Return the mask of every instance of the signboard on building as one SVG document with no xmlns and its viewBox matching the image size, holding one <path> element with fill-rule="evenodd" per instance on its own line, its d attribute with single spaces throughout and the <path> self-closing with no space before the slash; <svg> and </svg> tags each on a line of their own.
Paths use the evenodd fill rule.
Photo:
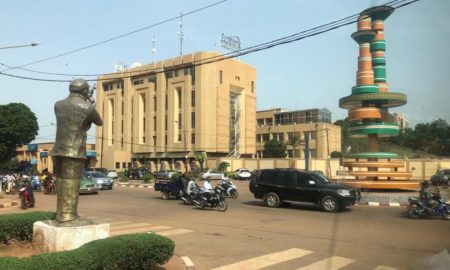
<svg viewBox="0 0 450 270">
<path fill-rule="evenodd" d="M 226 36 L 226 35 L 222 33 L 220 40 L 220 46 L 222 50 L 229 53 L 232 52 L 239 52 L 241 49 L 241 45 L 240 38 L 237 36 Z"/>
<path fill-rule="evenodd" d="M 31 152 L 36 152 L 38 149 L 38 144 L 28 144 L 28 151 Z"/>
</svg>

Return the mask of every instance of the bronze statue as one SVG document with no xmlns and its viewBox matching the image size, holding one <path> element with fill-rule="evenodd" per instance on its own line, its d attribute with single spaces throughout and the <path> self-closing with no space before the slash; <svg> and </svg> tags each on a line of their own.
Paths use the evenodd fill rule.
<svg viewBox="0 0 450 270">
<path fill-rule="evenodd" d="M 56 221 L 60 224 L 64 223 L 68 224 L 79 219 L 77 211 L 81 174 L 86 157 L 86 146 L 87 132 L 93 123 L 100 127 L 103 124 L 100 116 L 95 107 L 95 103 L 92 97 L 93 91 L 89 89 L 89 85 L 85 79 L 75 79 L 70 84 L 69 89 L 70 93 L 68 97 L 62 100 L 56 102 L 54 108 L 57 121 L 57 130 L 55 143 L 53 148 L 50 153 L 53 159 L 56 177 L 57 201 Z"/>
</svg>

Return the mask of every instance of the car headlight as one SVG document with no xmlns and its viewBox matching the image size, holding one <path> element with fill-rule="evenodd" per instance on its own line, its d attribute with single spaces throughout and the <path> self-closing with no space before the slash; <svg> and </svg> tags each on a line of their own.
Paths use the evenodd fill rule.
<svg viewBox="0 0 450 270">
<path fill-rule="evenodd" d="M 337 193 L 342 196 L 350 196 L 350 190 L 343 189 L 339 189 L 338 191 L 337 189 Z"/>
</svg>

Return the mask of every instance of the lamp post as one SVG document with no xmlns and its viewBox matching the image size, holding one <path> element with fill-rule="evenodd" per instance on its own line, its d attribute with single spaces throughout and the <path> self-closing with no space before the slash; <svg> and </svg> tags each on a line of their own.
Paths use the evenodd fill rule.
<svg viewBox="0 0 450 270">
<path fill-rule="evenodd" d="M 34 47 L 40 45 L 40 42 L 33 42 L 33 43 L 21 45 L 17 45 L 4 47 L 0 47 L 0 49 L 9 49 L 14 48 L 29 47 Z"/>
</svg>

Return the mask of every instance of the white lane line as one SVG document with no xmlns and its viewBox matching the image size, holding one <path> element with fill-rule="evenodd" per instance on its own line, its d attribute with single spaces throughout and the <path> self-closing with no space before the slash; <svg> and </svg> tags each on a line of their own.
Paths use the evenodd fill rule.
<svg viewBox="0 0 450 270">
<path fill-rule="evenodd" d="M 110 236 L 120 235 L 125 234 L 135 233 L 139 233 L 156 232 L 160 230 L 166 230 L 171 228 L 172 227 L 164 226 L 155 226 L 151 227 L 144 226 L 146 227 L 139 227 L 130 229 L 114 230 L 110 231 Z"/>
<path fill-rule="evenodd" d="M 182 234 L 187 233 L 194 232 L 194 231 L 186 229 L 173 229 L 175 230 L 170 230 L 166 231 L 156 232 L 158 234 L 164 236 L 168 236 Z"/>
<path fill-rule="evenodd" d="M 347 265 L 355 261 L 344 257 L 333 256 L 328 258 L 327 258 L 312 264 L 296 269 L 299 270 L 321 270 L 325 269 L 330 270 L 336 270 L 346 266 Z"/>
<path fill-rule="evenodd" d="M 256 270 L 290 260 L 302 257 L 312 253 L 312 251 L 294 248 L 283 251 L 269 254 L 242 261 L 232 264 L 212 269 L 213 270 L 233 270 L 237 269 L 242 270 Z"/>
<path fill-rule="evenodd" d="M 151 226 L 151 224 L 145 223 L 129 223 L 127 224 L 119 225 L 115 226 L 111 226 L 111 231 L 116 231 L 126 229 L 130 229 L 140 227 L 147 227 Z"/>
<path fill-rule="evenodd" d="M 373 270 L 399 270 L 399 269 L 386 266 L 382 265 L 378 266 Z"/>
</svg>

